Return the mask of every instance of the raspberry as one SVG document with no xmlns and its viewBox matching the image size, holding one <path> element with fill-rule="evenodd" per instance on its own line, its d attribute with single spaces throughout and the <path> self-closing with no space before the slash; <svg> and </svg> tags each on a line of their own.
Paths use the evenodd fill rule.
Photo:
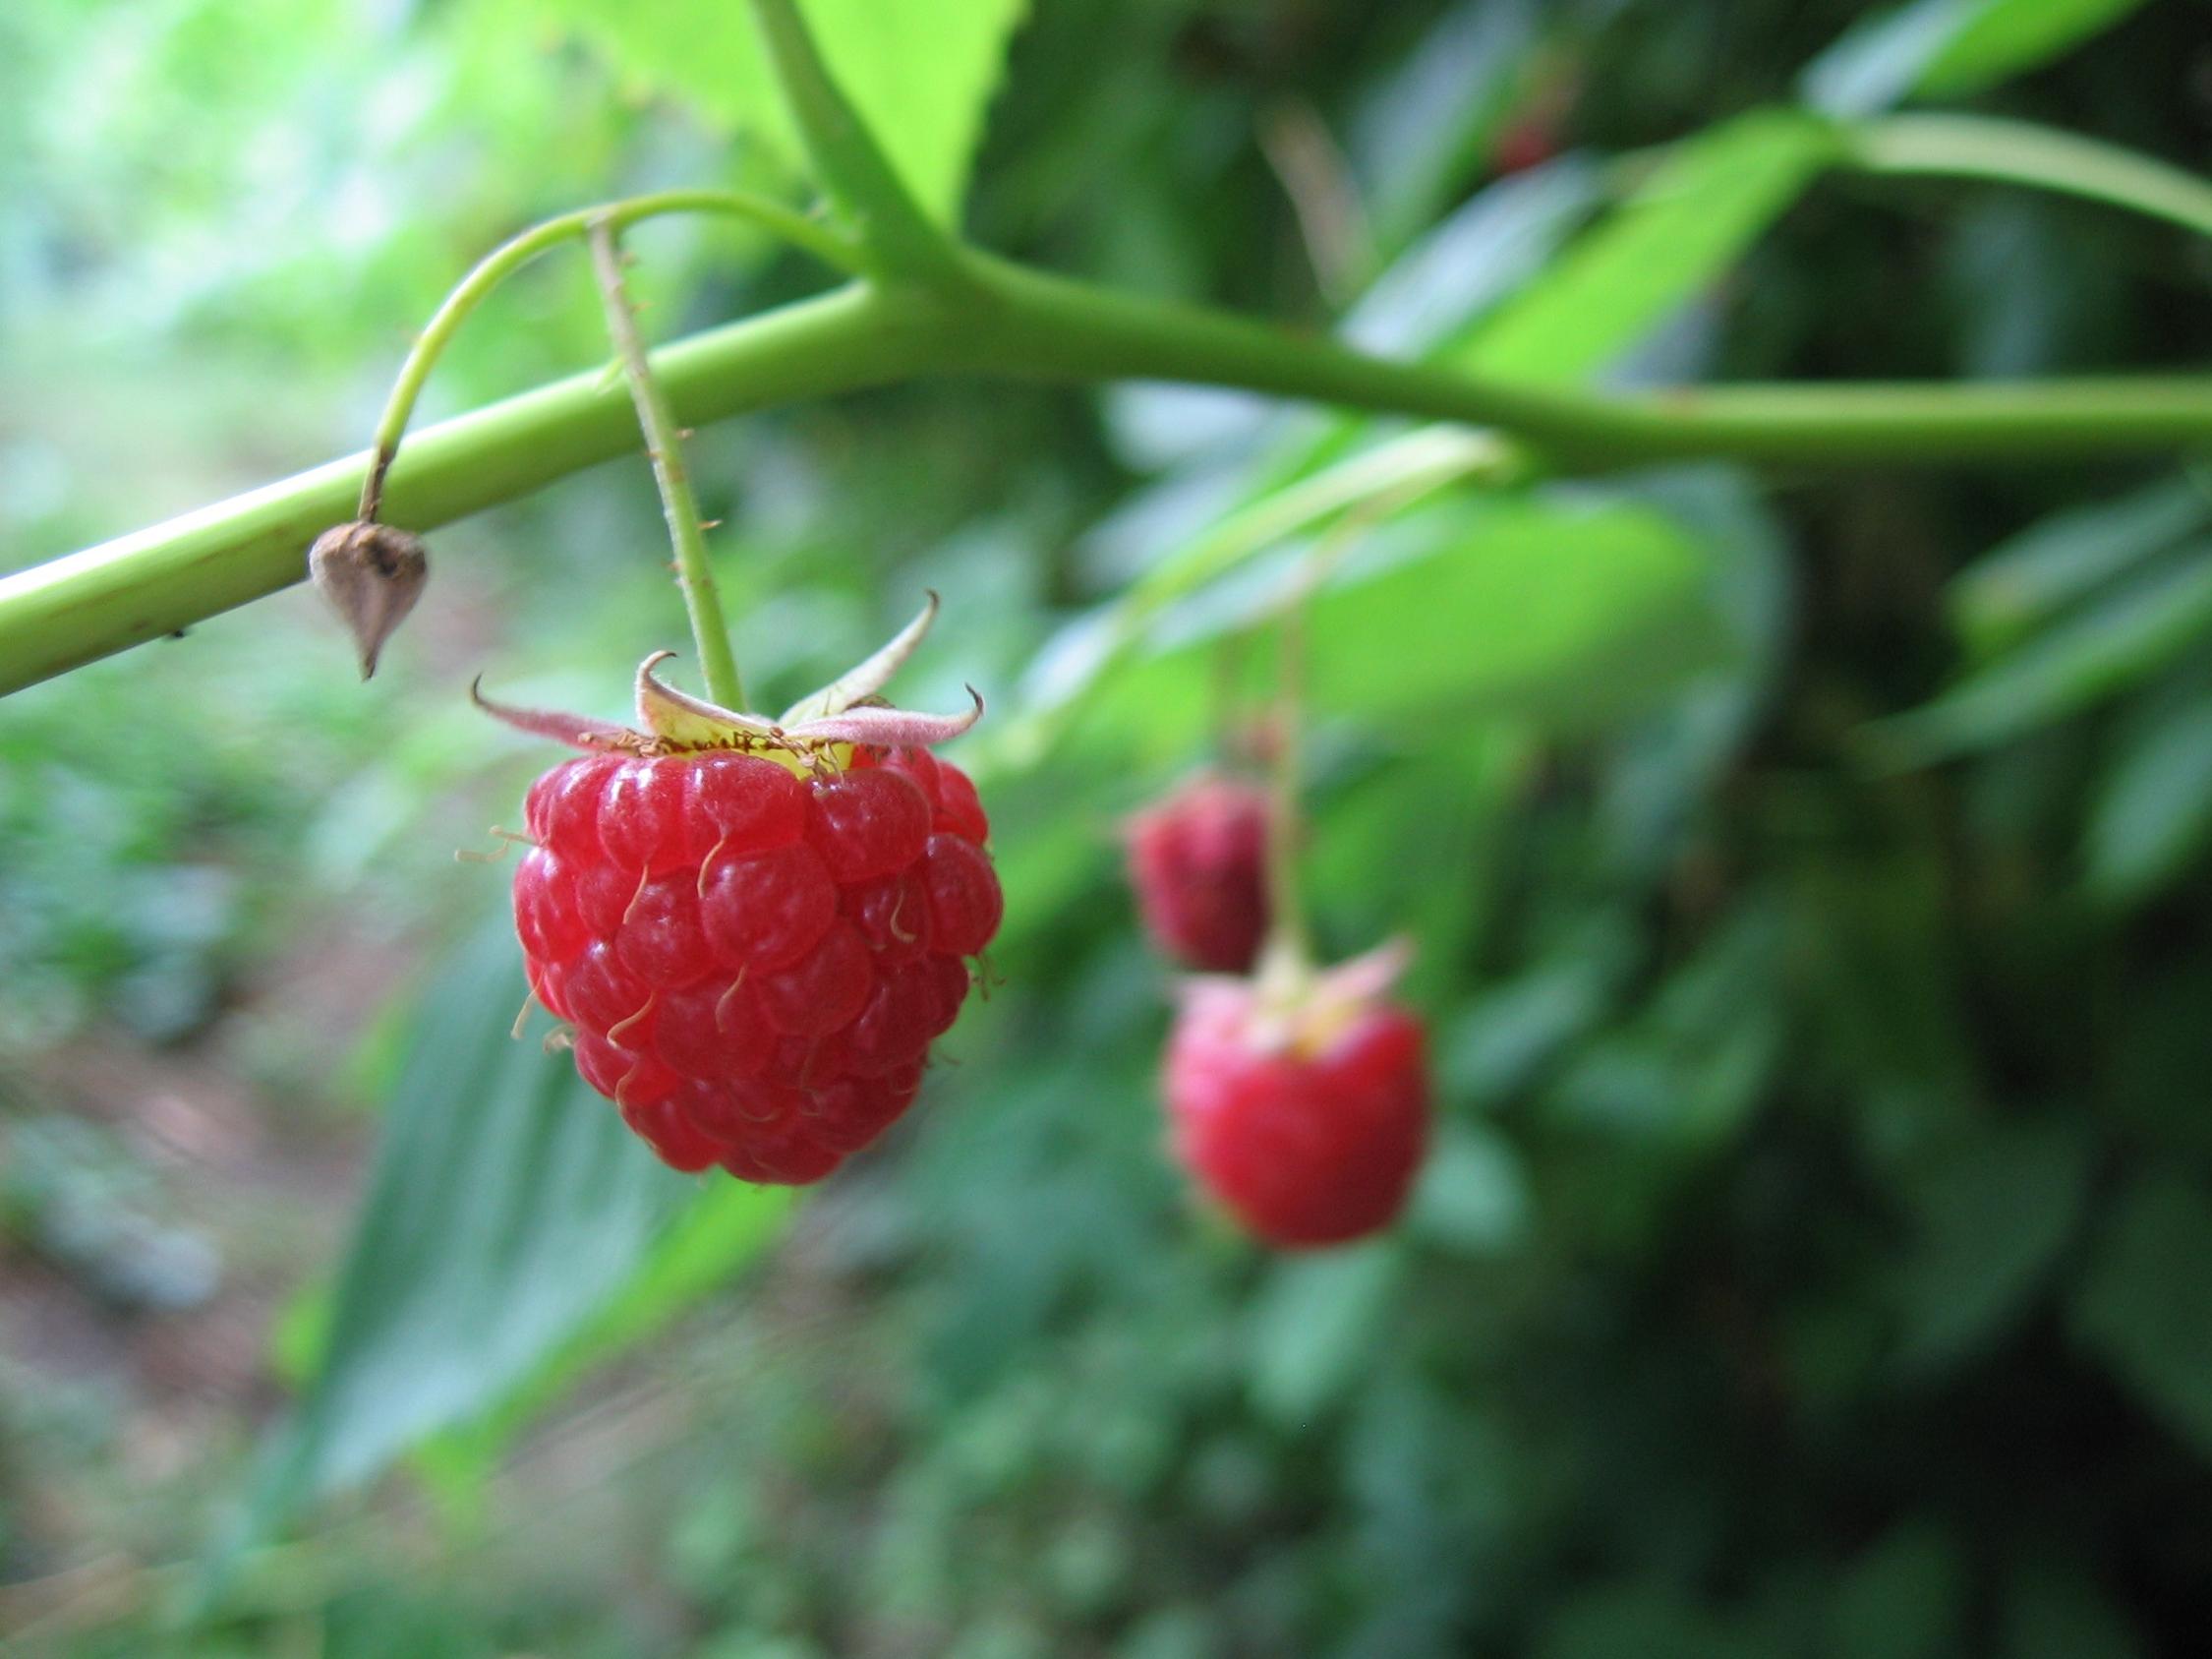
<svg viewBox="0 0 2212 1659">
<path fill-rule="evenodd" d="M 898 1119 L 914 1097 L 931 1042 L 954 1022 L 970 984 L 965 962 L 995 934 L 1003 905 L 996 874 L 975 836 L 988 830 L 971 784 L 958 769 L 921 751 L 853 748 L 844 769 L 805 779 L 776 758 L 728 750 L 574 758 L 550 770 L 530 789 L 525 816 L 536 843 L 514 873 L 515 918 L 531 983 L 545 1006 L 573 1023 L 576 1067 L 665 1162 L 684 1171 L 719 1165 L 749 1181 L 815 1182 Z"/>
<path fill-rule="evenodd" d="M 1367 958 L 1318 980 L 1310 991 L 1290 1000 L 1250 979 L 1205 977 L 1188 981 L 1165 1063 L 1164 1086 L 1175 1151 L 1204 1188 L 1260 1239 L 1286 1249 L 1339 1244 L 1383 1229 L 1402 1210 L 1426 1152 L 1428 1104 L 1423 1027 L 1412 1014 L 1379 998 Z"/>
<path fill-rule="evenodd" d="M 1130 820 L 1126 830 L 1130 876 L 1144 924 L 1161 951 L 1185 966 L 1210 972 L 1240 974 L 1251 970 L 1269 922 L 1264 876 L 1267 807 L 1265 792 L 1252 785 L 1209 774 L 1197 777 Z"/>
<path fill-rule="evenodd" d="M 1004 913 L 1000 885 L 983 846 L 990 827 L 971 780 L 925 748 L 967 730 L 982 711 L 944 717 L 894 710 L 877 693 L 921 640 L 938 607 L 935 599 L 882 649 L 774 721 L 687 696 L 654 676 L 667 651 L 648 657 L 635 676 L 639 730 L 586 717 L 499 705 L 471 690 L 479 707 L 515 728 L 588 751 L 541 776 L 525 800 L 531 848 L 514 874 L 515 918 L 533 995 L 571 1027 L 576 1068 L 667 1164 L 689 1172 L 719 1164 L 743 1180 L 802 1184 L 817 1181 L 898 1120 L 917 1094 L 932 1041 L 953 1025 L 971 985 L 966 962 L 994 937 Z"/>
</svg>

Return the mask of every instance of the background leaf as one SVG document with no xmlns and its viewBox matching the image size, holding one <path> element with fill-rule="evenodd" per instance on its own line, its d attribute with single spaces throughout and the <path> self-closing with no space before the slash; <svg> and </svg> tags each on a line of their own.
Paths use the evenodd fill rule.
<svg viewBox="0 0 2212 1659">
<path fill-rule="evenodd" d="M 2082 1218 L 2090 1174 L 2083 1138 L 2065 1124 L 1993 1126 L 1919 1162 L 1908 1177 L 1920 1227 L 1915 1249 L 1900 1262 L 1896 1289 L 1902 1328 L 1897 1362 L 1910 1372 L 1940 1367 L 1997 1336 L 2006 1323 L 2019 1319 Z"/>
<path fill-rule="evenodd" d="M 2108 697 L 2165 666 L 2212 627 L 2212 542 L 2197 542 L 2100 595 L 1956 684 L 1928 705 L 1886 724 L 1885 738 L 1920 759 L 1984 747 L 2037 728 Z"/>
<path fill-rule="evenodd" d="M 829 69 L 869 127 L 884 141 L 893 163 L 926 208 L 942 219 L 954 220 L 1010 37 L 1026 11 L 1026 0 L 799 0 Z M 664 0 L 507 0 L 577 31 L 634 84 L 675 97 L 714 125 L 740 130 L 773 146 L 788 163 L 798 161 L 797 142 L 760 50 L 748 9 L 738 2 L 700 7 Z"/>
<path fill-rule="evenodd" d="M 2155 705 L 2129 730 L 2095 797 L 2086 837 L 2087 877 L 2091 888 L 2108 897 L 2126 900 L 2149 893 L 2177 875 L 2212 836 L 2212 696 L 2200 692 Z"/>
<path fill-rule="evenodd" d="M 1914 4 L 1867 18 L 1810 65 L 1802 82 L 1808 102 L 1830 114 L 1850 117 L 1870 115 L 1912 96 L 1950 97 L 1974 92 L 2038 65 L 2121 21 L 2142 4 L 2142 0 L 1915 0 Z"/>
<path fill-rule="evenodd" d="M 1452 713 L 1532 720 L 1551 729 L 1582 730 L 1637 712 L 1728 651 L 1728 631 L 1708 601 L 1709 565 L 1697 542 L 1658 511 L 1597 493 L 1562 491 L 1443 504 L 1379 530 L 1310 603 L 1310 683 L 1314 707 L 1382 720 Z M 1154 626 L 1155 647 L 1098 689 L 1086 710 L 1091 721 L 1153 748 L 1191 741 L 1205 717 L 1216 650 L 1226 641 L 1271 624 L 1284 584 L 1297 579 L 1295 560 L 1275 558 L 1171 608 Z"/>
<path fill-rule="evenodd" d="M 654 1247 L 700 1186 L 662 1167 L 577 1075 L 566 1055 L 507 1035 L 520 984 L 518 950 L 504 918 L 458 955 L 426 999 L 351 1242 L 330 1297 L 326 1343 L 288 1428 L 270 1447 L 252 1521 L 264 1534 L 298 1502 L 364 1479 L 432 1434 L 476 1421 L 542 1375 L 550 1359 L 576 1341 L 654 1259 Z M 716 1272 L 725 1265 L 731 1235 L 742 1249 L 756 1240 L 755 1212 L 778 1213 L 784 1198 L 738 1187 L 709 1228 Z M 676 1292 L 699 1281 L 689 1231 L 659 1267 L 652 1300 L 627 1317 L 649 1324 Z"/>
<path fill-rule="evenodd" d="M 1988 553 L 1952 581 L 1948 599 L 1956 624 L 1976 657 L 1992 657 L 2049 623 L 2118 578 L 2171 549 L 2212 519 L 2212 495 L 2194 475 L 2162 481 L 2115 500 L 2075 507 L 2041 521 Z"/>
<path fill-rule="evenodd" d="M 2076 1295 L 2072 1311 L 2075 1333 L 2139 1398 L 2202 1457 L 2212 1461 L 2212 1305 L 2200 1292 L 2212 1266 L 2212 1200 L 2196 1177 L 2177 1171 L 2141 1175 L 2124 1196 Z"/>
<path fill-rule="evenodd" d="M 1800 193 L 1834 155 L 1835 140 L 1823 123 L 1795 111 L 1763 109 L 1714 128 L 1670 151 L 1620 207 L 1573 244 L 1557 263 L 1449 359 L 1475 372 L 1511 380 L 1567 382 L 1598 371 L 1717 279 Z"/>
</svg>

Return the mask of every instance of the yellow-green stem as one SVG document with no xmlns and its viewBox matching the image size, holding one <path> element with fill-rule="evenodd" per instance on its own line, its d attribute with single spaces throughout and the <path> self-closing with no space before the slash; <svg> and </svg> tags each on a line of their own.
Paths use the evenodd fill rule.
<svg viewBox="0 0 2212 1659">
<path fill-rule="evenodd" d="M 1298 578 L 1278 622 L 1278 689 L 1272 725 L 1264 869 L 1270 927 L 1256 974 L 1263 984 L 1287 997 L 1293 997 L 1312 973 L 1313 953 L 1301 877 L 1304 826 L 1299 800 L 1303 777 L 1306 663 L 1306 619 L 1314 578 L 1308 572 Z"/>
<path fill-rule="evenodd" d="M 380 511 L 385 480 L 429 374 L 460 326 L 495 287 L 540 255 L 564 242 L 585 237 L 593 224 L 605 222 L 617 231 L 646 218 L 676 213 L 698 213 L 736 217 L 809 253 L 846 275 L 862 275 L 868 268 L 866 253 L 784 205 L 746 193 L 715 190 L 675 190 L 637 197 L 564 213 L 525 230 L 486 255 L 446 296 L 412 347 L 389 393 L 372 442 L 372 465 L 363 485 L 358 517 L 374 521 Z"/>
<path fill-rule="evenodd" d="M 610 331 L 633 398 L 659 488 L 674 553 L 677 573 L 710 698 L 728 709 L 744 710 L 745 695 L 706 550 L 703 525 L 681 453 L 681 432 L 665 390 L 655 377 L 623 283 L 622 261 L 614 225 L 606 218 L 590 225 L 589 240 Z"/>
</svg>

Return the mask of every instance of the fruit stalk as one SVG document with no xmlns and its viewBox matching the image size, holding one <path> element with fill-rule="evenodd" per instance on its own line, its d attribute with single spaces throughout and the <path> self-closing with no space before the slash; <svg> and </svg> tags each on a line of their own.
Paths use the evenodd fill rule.
<svg viewBox="0 0 2212 1659">
<path fill-rule="evenodd" d="M 1307 614 L 1310 596 L 1322 571 L 1323 543 L 1297 577 L 1278 624 L 1278 697 L 1272 728 L 1273 750 L 1269 767 L 1263 873 L 1270 926 L 1257 967 L 1257 978 L 1268 990 L 1293 995 L 1310 976 L 1313 963 L 1310 930 L 1304 904 L 1301 877 L 1304 826 L 1299 802 L 1304 753 L 1304 696 L 1307 657 Z"/>
<path fill-rule="evenodd" d="M 374 523 L 381 508 L 384 483 L 424 385 L 441 353 L 463 322 L 495 287 L 540 255 L 568 240 L 586 237 L 594 223 L 606 222 L 617 230 L 642 219 L 673 213 L 700 213 L 733 217 L 750 222 L 849 275 L 861 275 L 866 267 L 863 254 L 799 213 L 773 201 L 741 192 L 707 190 L 671 190 L 564 213 L 523 231 L 488 254 L 449 292 L 413 345 L 389 393 L 374 437 L 370 469 L 363 485 L 357 518 Z"/>
<path fill-rule="evenodd" d="M 710 697 L 727 708 L 741 709 L 748 705 L 707 554 L 702 521 L 681 453 L 680 431 L 666 391 L 654 375 L 623 281 L 621 257 L 613 224 L 604 218 L 593 223 L 588 236 L 608 323 L 644 435 L 674 551 L 678 577 Z"/>
</svg>

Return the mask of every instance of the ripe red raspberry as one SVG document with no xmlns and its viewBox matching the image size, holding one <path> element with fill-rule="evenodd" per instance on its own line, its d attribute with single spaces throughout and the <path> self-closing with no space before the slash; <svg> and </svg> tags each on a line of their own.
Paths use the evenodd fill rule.
<svg viewBox="0 0 2212 1659">
<path fill-rule="evenodd" d="M 919 746 L 964 730 L 975 715 L 948 719 L 862 705 L 919 637 L 933 607 L 884 651 L 776 723 L 687 698 L 639 670 L 640 730 L 478 702 L 512 725 L 594 750 L 543 774 L 526 799 L 530 849 L 513 877 L 516 923 L 534 995 L 571 1028 L 575 1066 L 666 1163 L 690 1172 L 718 1164 L 745 1180 L 796 1184 L 815 1182 L 897 1121 L 917 1094 L 931 1043 L 954 1023 L 971 984 L 966 959 L 985 949 L 1002 919 L 1003 896 L 983 844 L 989 826 L 971 781 Z"/>
<path fill-rule="evenodd" d="M 995 933 L 1003 901 L 988 857 L 966 831 L 984 827 L 968 780 L 943 761 L 857 749 L 844 772 L 805 780 L 774 759 L 728 750 L 573 758 L 542 776 L 525 807 L 533 847 L 514 873 L 515 912 L 531 984 L 546 1007 L 573 1024 L 576 1066 L 669 1164 L 693 1171 L 717 1163 L 749 1180 L 813 1182 L 898 1118 L 915 1095 L 930 1043 L 953 1023 L 970 986 L 966 963 Z"/>
<path fill-rule="evenodd" d="M 1268 809 L 1265 792 L 1252 784 L 1209 774 L 1194 779 L 1130 819 L 1126 831 L 1130 877 L 1145 926 L 1162 952 L 1189 968 L 1221 973 L 1245 973 L 1252 969 L 1269 921 L 1264 871 Z"/>
<path fill-rule="evenodd" d="M 1374 959 L 1361 959 L 1287 998 L 1259 981 L 1205 977 L 1189 981 L 1165 1061 L 1165 1089 L 1175 1151 L 1203 1186 L 1260 1239 L 1283 1248 L 1307 1248 L 1347 1242 L 1386 1227 L 1402 1210 L 1426 1153 L 1429 1104 L 1423 1027 L 1412 1014 L 1380 999 Z"/>
</svg>

